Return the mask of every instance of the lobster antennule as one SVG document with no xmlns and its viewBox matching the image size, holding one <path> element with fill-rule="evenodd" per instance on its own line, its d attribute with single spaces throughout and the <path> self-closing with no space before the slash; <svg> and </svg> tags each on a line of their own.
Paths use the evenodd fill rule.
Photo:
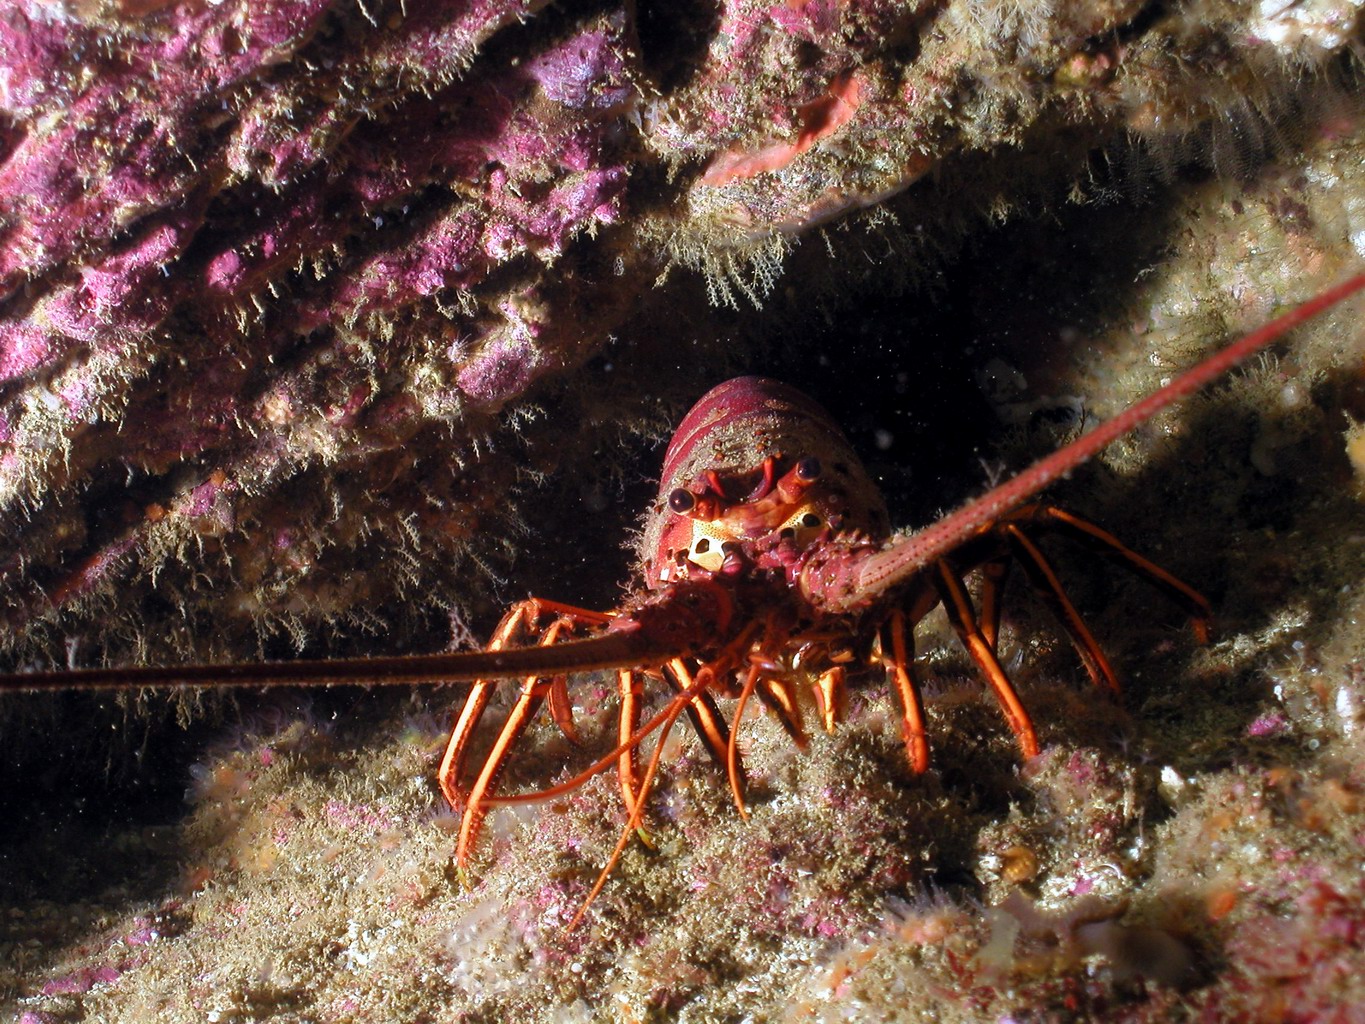
<svg viewBox="0 0 1365 1024">
<path fill-rule="evenodd" d="M 676 644 L 655 639 L 629 624 L 598 635 L 553 645 L 485 651 L 467 651 L 420 655 L 313 661 L 91 669 L 0 675 L 0 691 L 109 690 L 176 687 L 231 687 L 431 684 L 598 670 L 664 662 L 683 653 Z"/>
<path fill-rule="evenodd" d="M 827 564 L 803 575 L 802 585 L 813 599 L 829 612 L 846 611 L 871 602 L 921 572 L 1097 454 L 1114 441 L 1172 405 L 1188 397 L 1296 327 L 1365 289 L 1365 274 L 1356 275 L 1237 340 L 1180 375 L 1170 383 L 1010 479 L 923 530 L 896 541 L 882 551 L 860 550 L 843 566 Z"/>
</svg>

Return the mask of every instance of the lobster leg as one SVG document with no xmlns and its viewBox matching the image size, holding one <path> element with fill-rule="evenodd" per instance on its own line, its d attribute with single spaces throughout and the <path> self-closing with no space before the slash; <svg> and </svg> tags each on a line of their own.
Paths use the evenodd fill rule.
<svg viewBox="0 0 1365 1024">
<path fill-rule="evenodd" d="M 462 811 L 468 794 L 460 787 L 459 781 L 470 741 L 492 695 L 494 682 L 487 680 L 478 680 L 472 686 L 453 727 L 437 773 L 439 787 L 452 809 Z M 534 598 L 512 605 L 495 630 L 487 647 L 487 651 L 499 651 L 504 649 L 511 638 L 538 615 L 539 607 Z"/>
<path fill-rule="evenodd" d="M 1010 573 L 1012 562 L 1008 559 L 1001 558 L 986 562 L 978 567 L 982 582 L 980 593 L 980 620 L 979 624 L 983 637 L 993 652 L 998 652 L 999 633 L 1002 609 L 1001 598 Z"/>
<path fill-rule="evenodd" d="M 773 652 L 760 645 L 748 651 L 749 666 L 735 708 L 727 744 L 725 766 L 735 804 L 742 818 L 747 820 L 748 814 L 743 798 L 743 777 L 738 749 L 738 737 L 740 724 L 749 700 L 756 692 L 760 699 L 777 717 L 799 749 L 804 749 L 808 742 L 792 683 L 776 674 L 783 671 Z"/>
<path fill-rule="evenodd" d="M 994 690 L 1008 724 L 1015 735 L 1025 759 L 1035 757 L 1039 752 L 1036 732 L 1029 716 L 992 649 L 985 639 L 977 623 L 975 611 L 965 587 L 955 570 L 944 559 L 936 563 L 934 584 L 938 591 L 953 629 Z"/>
<path fill-rule="evenodd" d="M 644 805 L 643 794 L 648 791 L 656 775 L 669 733 L 683 709 L 692 705 L 688 693 L 696 690 L 696 696 L 703 695 L 710 669 L 703 667 L 696 680 L 689 679 L 688 685 L 679 691 L 671 703 L 663 720 L 660 734 L 640 785 L 641 799 L 636 800 L 629 810 L 626 823 L 613 851 L 581 906 L 565 927 L 565 935 L 574 930 L 601 891 L 623 852 L 632 832 L 641 830 Z"/>
<path fill-rule="evenodd" d="M 921 584 L 914 591 L 907 608 L 893 609 L 884 626 L 879 641 L 881 663 L 890 670 L 902 710 L 902 735 L 911 769 L 918 775 L 928 769 L 929 753 L 924 705 L 919 683 L 913 674 L 914 644 L 913 631 L 916 624 L 926 616 L 941 599 L 936 588 Z"/>
<path fill-rule="evenodd" d="M 471 739 L 492 695 L 496 682 L 490 679 L 480 679 L 474 683 L 457 717 L 437 774 L 438 785 L 453 810 L 464 811 L 468 794 L 459 786 Z M 546 612 L 554 613 L 568 626 L 579 623 L 586 625 L 601 625 L 610 620 L 610 615 L 538 598 L 531 598 L 513 605 L 497 626 L 487 648 L 491 652 L 504 650 L 519 632 L 535 633 L 537 620 Z M 570 739 L 574 739 L 571 717 L 564 721 L 556 717 L 561 728 Z"/>
<path fill-rule="evenodd" d="M 1043 553 L 1015 523 L 1006 523 L 1001 528 L 1017 557 L 1022 563 L 1034 589 L 1049 606 L 1065 630 L 1094 684 L 1116 695 L 1121 691 L 1114 669 L 1078 611 L 1067 595 L 1054 569 Z"/>
<path fill-rule="evenodd" d="M 513 747 L 523 734 L 545 698 L 549 686 L 535 677 L 529 677 L 524 682 L 522 691 L 513 707 L 469 792 L 464 806 L 456 853 L 456 867 L 462 872 L 467 864 L 470 851 L 479 831 L 486 810 L 482 800 L 492 789 Z"/>
<path fill-rule="evenodd" d="M 574 745 L 581 745 L 573 717 L 572 702 L 568 694 L 567 675 L 557 675 L 549 682 L 548 699 L 550 716 L 566 738 Z"/>
<path fill-rule="evenodd" d="M 1146 580 L 1174 603 L 1183 608 L 1190 617 L 1196 637 L 1200 643 L 1209 643 L 1212 610 L 1208 601 L 1201 593 L 1158 565 L 1130 549 L 1108 531 L 1074 514 L 1050 505 L 1032 505 L 1020 510 L 1010 519 L 1027 517 L 1042 526 L 1050 527 L 1069 536 Z"/>
<path fill-rule="evenodd" d="M 929 765 L 929 752 L 922 695 L 918 683 L 913 674 L 913 627 L 907 627 L 905 611 L 898 609 L 891 613 L 888 629 L 891 643 L 890 666 L 894 683 L 902 708 L 902 733 L 911 769 L 917 774 L 925 772 Z"/>
<path fill-rule="evenodd" d="M 571 741 L 575 740 L 564 677 L 556 677 L 547 683 L 539 676 L 528 676 L 523 683 L 522 691 L 469 791 L 464 792 L 459 783 L 471 736 L 490 700 L 492 682 L 477 680 L 458 717 L 438 773 L 440 787 L 452 807 L 463 813 L 456 853 L 458 869 L 464 869 L 486 810 L 482 802 L 492 789 L 512 749 L 548 695 L 555 710 L 555 720 Z M 541 613 L 548 610 L 559 616 L 540 636 L 539 646 L 550 646 L 578 623 L 600 625 L 610 618 L 605 614 L 533 598 L 513 606 L 498 626 L 489 649 L 503 649 L 520 628 L 532 633 Z"/>
<path fill-rule="evenodd" d="M 843 715 L 847 692 L 847 669 L 841 665 L 836 665 L 823 672 L 813 685 L 814 695 L 822 726 L 826 733 L 832 733 Z"/>
<path fill-rule="evenodd" d="M 762 669 L 757 665 L 752 665 L 748 670 L 745 681 L 736 703 L 733 723 L 727 741 L 725 766 L 729 783 L 736 807 L 742 819 L 747 821 L 749 816 L 743 797 L 743 781 L 738 750 L 739 725 L 748 702 L 762 678 Z"/>
<path fill-rule="evenodd" d="M 802 712 L 792 684 L 787 680 L 763 676 L 758 683 L 757 694 L 766 707 L 774 713 L 799 750 L 804 750 L 808 745 L 808 737 L 805 729 Z"/>
<path fill-rule="evenodd" d="M 618 691 L 620 703 L 618 742 L 623 745 L 629 742 L 639 730 L 643 705 L 643 683 L 638 672 L 632 669 L 620 669 L 618 673 Z M 624 804 L 628 815 L 633 811 L 642 794 L 638 787 L 639 771 L 639 749 L 636 743 L 620 753 L 617 763 L 618 779 Z"/>
<path fill-rule="evenodd" d="M 695 695 L 691 697 L 685 709 L 696 731 L 703 741 L 715 762 L 723 768 L 728 765 L 729 730 L 709 689 L 698 687 Z M 695 685 L 694 678 L 682 658 L 675 658 L 666 665 L 664 674 L 675 691 L 684 692 L 693 689 Z M 709 668 L 704 667 L 701 672 L 710 672 Z"/>
</svg>

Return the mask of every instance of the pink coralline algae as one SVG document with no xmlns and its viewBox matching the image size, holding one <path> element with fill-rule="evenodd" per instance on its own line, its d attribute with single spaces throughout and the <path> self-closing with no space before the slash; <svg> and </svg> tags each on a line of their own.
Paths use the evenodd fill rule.
<svg viewBox="0 0 1365 1024">
<path fill-rule="evenodd" d="M 99 984 L 106 984 L 117 980 L 121 972 L 113 967 L 87 969 L 66 977 L 56 979 L 44 985 L 41 991 L 44 996 L 64 994 L 83 994 Z"/>
<path fill-rule="evenodd" d="M 1154 16 L 1138 2 L 1052 4 L 1044 14 L 970 3 L 730 0 L 711 6 L 610 3 L 564 7 L 535 0 L 134 2 L 59 5 L 21 0 L 0 13 L 0 513 L 10 546 L 0 553 L 0 625 L 17 655 L 52 657 L 68 639 L 91 640 L 86 656 L 237 654 L 284 627 L 297 639 L 324 622 L 392 620 L 411 597 L 417 616 L 478 603 L 520 531 L 515 495 L 563 465 L 593 465 L 603 436 L 651 431 L 642 404 L 579 372 L 614 342 L 616 379 L 657 391 L 657 352 L 714 358 L 728 311 L 705 305 L 769 290 L 791 239 L 851 211 L 886 203 L 920 232 L 962 232 L 963 212 L 997 210 L 1020 185 L 1018 172 L 979 158 L 1004 151 L 1035 155 L 1039 177 L 1081 166 L 1096 146 L 1133 135 L 1173 146 L 1239 102 L 1276 117 L 1275 91 L 1346 44 L 1356 9 L 1343 1 L 1314 22 L 1230 6 L 1204 28 L 1180 11 Z M 558 403 L 580 411 L 569 424 L 552 415 Z"/>
</svg>

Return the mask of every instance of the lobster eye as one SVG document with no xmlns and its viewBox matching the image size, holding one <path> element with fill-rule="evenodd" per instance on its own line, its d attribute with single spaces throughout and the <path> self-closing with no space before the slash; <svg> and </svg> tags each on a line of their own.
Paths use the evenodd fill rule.
<svg viewBox="0 0 1365 1024">
<path fill-rule="evenodd" d="M 677 488 L 670 493 L 668 500 L 668 504 L 673 513 L 684 514 L 692 510 L 696 504 L 696 496 L 690 491 L 684 488 Z"/>
<path fill-rule="evenodd" d="M 798 479 L 808 483 L 816 480 L 822 475 L 822 467 L 818 459 L 814 457 L 805 457 L 796 464 L 795 469 Z"/>
</svg>

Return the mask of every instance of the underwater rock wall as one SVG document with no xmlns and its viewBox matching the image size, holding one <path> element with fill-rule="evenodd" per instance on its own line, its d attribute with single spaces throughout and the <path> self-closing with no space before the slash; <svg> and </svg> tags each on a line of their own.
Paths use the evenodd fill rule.
<svg viewBox="0 0 1365 1024">
<path fill-rule="evenodd" d="M 706 388 L 722 349 L 732 357 L 765 329 L 755 306 L 775 287 L 838 295 L 840 268 L 864 260 L 857 228 L 789 257 L 802 237 L 867 208 L 903 226 L 900 250 L 877 271 L 890 283 L 932 279 L 964 236 L 1012 209 L 1082 190 L 1098 148 L 1121 143 L 1162 174 L 1190 153 L 1234 171 L 1254 161 L 1331 81 L 1330 58 L 1353 37 L 1357 4 L 1114 3 L 732 2 L 684 4 L 403 2 L 31 3 L 0 14 L 0 384 L 0 642 L 22 658 L 84 662 L 225 657 L 352 644 L 355 632 L 465 613 L 487 620 L 489 588 L 523 545 L 522 504 L 550 472 L 593 479 L 602 445 L 659 438 L 670 414 Z"/>
</svg>

